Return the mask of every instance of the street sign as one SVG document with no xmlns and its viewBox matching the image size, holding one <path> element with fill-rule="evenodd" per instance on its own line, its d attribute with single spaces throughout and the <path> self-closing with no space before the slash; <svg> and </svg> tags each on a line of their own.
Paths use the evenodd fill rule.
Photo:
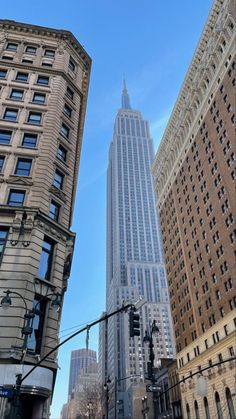
<svg viewBox="0 0 236 419">
<path fill-rule="evenodd" d="M 149 392 L 154 392 L 161 391 L 162 389 L 161 387 L 155 384 L 149 384 L 147 385 L 146 386 L 146 391 Z"/>
<path fill-rule="evenodd" d="M 8 388 L 6 387 L 0 386 L 0 397 L 7 398 L 12 398 L 13 396 L 13 390 L 12 388 Z"/>
</svg>

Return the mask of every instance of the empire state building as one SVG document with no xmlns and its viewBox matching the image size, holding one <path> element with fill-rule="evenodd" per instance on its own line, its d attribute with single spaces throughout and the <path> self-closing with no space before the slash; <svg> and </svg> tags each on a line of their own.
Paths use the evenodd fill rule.
<svg viewBox="0 0 236 419">
<path fill-rule="evenodd" d="M 129 416 L 129 402 L 127 398 L 128 390 L 134 383 L 143 382 L 148 360 L 148 350 L 143 343 L 143 338 L 151 323 L 155 318 L 160 332 L 154 338 L 155 362 L 160 358 L 173 358 L 173 338 L 168 293 L 159 224 L 155 206 L 155 196 L 151 171 L 151 167 L 154 157 L 154 147 L 150 134 L 148 122 L 144 120 L 140 112 L 132 109 L 127 89 L 124 81 L 122 96 L 122 107 L 118 111 L 115 121 L 113 139 L 110 146 L 107 179 L 107 272 L 106 295 L 106 309 L 108 313 L 121 306 L 124 301 L 133 301 L 142 296 L 147 302 L 140 310 L 141 328 L 141 337 L 129 338 L 128 315 L 123 313 L 109 318 L 107 333 L 107 360 L 106 371 L 113 384 L 116 379 L 120 414 L 116 418 Z M 122 379 L 129 376 L 139 376 L 128 379 Z M 113 403 L 110 401 L 110 410 Z"/>
</svg>

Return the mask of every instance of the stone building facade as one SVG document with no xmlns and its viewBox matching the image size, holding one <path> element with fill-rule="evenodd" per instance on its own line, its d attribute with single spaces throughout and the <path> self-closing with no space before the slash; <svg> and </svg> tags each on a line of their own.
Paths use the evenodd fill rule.
<svg viewBox="0 0 236 419">
<path fill-rule="evenodd" d="M 215 362 L 219 362 L 235 356 L 236 303 L 235 286 L 235 244 L 236 240 L 235 217 L 235 163 L 236 157 L 235 134 L 236 113 L 235 108 L 235 13 L 234 2 L 229 0 L 215 0 L 163 137 L 153 166 L 163 238 L 176 347 L 179 378 L 191 377 L 191 373 Z M 207 377 L 208 392 L 203 398 L 197 394 L 197 380 L 191 378 L 181 385 L 181 392 L 184 417 L 188 418 L 193 411 L 197 417 L 236 417 L 234 380 L 232 370 L 235 366 L 231 360 L 204 373 Z"/>
<path fill-rule="evenodd" d="M 58 293 L 62 301 L 67 287 L 74 246 L 75 234 L 70 230 L 76 189 L 91 64 L 91 59 L 73 35 L 67 31 L 47 28 L 0 19 L 0 219 L 0 296 L 4 296 L 5 291 L 10 290 L 11 306 L 6 311 L 0 306 L 0 385 L 13 387 L 20 364 L 23 375 L 41 358 L 57 345 L 60 313 L 52 310 L 50 301 Z M 57 370 L 57 353 L 53 352 L 21 385 L 21 408 L 24 419 L 33 417 L 38 418 L 47 416 Z M 32 323 L 33 331 L 28 340 L 26 353 L 22 354 L 23 337 L 22 330 L 25 312 L 36 307 Z M 1 418 L 7 409 L 8 400 L 0 398 Z"/>
</svg>

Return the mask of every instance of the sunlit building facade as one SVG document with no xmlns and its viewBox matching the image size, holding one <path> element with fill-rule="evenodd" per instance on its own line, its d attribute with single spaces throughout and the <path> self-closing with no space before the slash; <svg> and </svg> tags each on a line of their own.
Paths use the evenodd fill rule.
<svg viewBox="0 0 236 419">
<path fill-rule="evenodd" d="M 113 138 L 109 152 L 109 163 L 107 177 L 107 273 L 106 296 L 106 309 L 108 313 L 121 306 L 124 301 L 133 301 L 138 300 L 140 296 L 148 302 L 140 309 L 141 323 L 141 337 L 129 338 L 128 315 L 123 313 L 109 319 L 107 330 L 107 366 L 105 370 L 111 381 L 112 387 L 116 376 L 118 388 L 118 405 L 117 412 L 118 418 L 128 417 L 131 411 L 132 400 L 129 400 L 127 389 L 133 384 L 144 381 L 148 358 L 148 350 L 143 343 L 144 332 L 149 328 L 151 322 L 155 319 L 159 328 L 159 332 L 154 339 L 156 360 L 161 357 L 173 357 L 173 351 L 172 330 L 164 261 L 162 254 L 162 246 L 157 215 L 155 209 L 155 197 L 151 172 L 151 167 L 154 156 L 153 143 L 150 135 L 148 122 L 143 119 L 141 113 L 131 108 L 128 92 L 124 83 L 122 95 L 122 108 L 118 111 L 115 122 Z M 109 401 L 110 417 L 114 417 L 114 400 Z M 128 379 L 123 379 L 130 376 L 134 376 Z"/>
<path fill-rule="evenodd" d="M 181 394 L 184 417 L 188 418 L 193 415 L 200 418 L 234 418 L 236 414 L 235 385 L 235 366 L 236 344 L 235 246 L 236 242 L 235 207 L 236 154 L 235 127 L 236 122 L 235 93 L 236 80 L 235 75 L 235 3 L 230 0 L 215 0 L 183 84 L 156 156 L 153 168 L 163 239 L 177 356 L 178 372 L 180 379 L 186 378 L 186 382 L 181 384 Z M 205 367 L 211 367 L 203 373 L 207 384 L 207 390 L 200 396 L 197 377 L 191 378 L 191 374 Z M 211 368 L 214 363 L 220 364 Z"/>
<path fill-rule="evenodd" d="M 0 20 L 0 277 L 0 297 L 6 296 L 6 290 L 10 291 L 11 305 L 6 311 L 0 306 L 0 385 L 12 389 L 16 382 L 16 374 L 26 374 L 41 358 L 46 357 L 42 364 L 22 382 L 17 417 L 25 419 L 48 417 L 58 367 L 57 352 L 48 353 L 57 346 L 61 312 L 52 310 L 52 301 L 58 294 L 62 303 L 69 279 L 75 236 L 71 229 L 86 107 L 91 60 L 74 36 L 69 32 L 5 20 Z M 0 397 L 0 417 L 4 418 L 12 407 L 11 399 Z M 31 326 L 33 330 L 24 340 L 25 314 L 32 316 Z"/>
</svg>

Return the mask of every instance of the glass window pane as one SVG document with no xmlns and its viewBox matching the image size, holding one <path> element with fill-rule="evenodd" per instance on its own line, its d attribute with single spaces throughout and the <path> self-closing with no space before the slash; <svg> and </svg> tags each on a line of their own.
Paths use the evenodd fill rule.
<svg viewBox="0 0 236 419">
<path fill-rule="evenodd" d="M 4 156 L 0 156 L 0 171 L 1 173 L 3 168 L 5 157 Z"/>
<path fill-rule="evenodd" d="M 25 195 L 25 191 L 21 191 L 11 190 L 9 194 L 8 201 L 8 205 L 13 206 L 22 206 L 24 201 Z"/>
<path fill-rule="evenodd" d="M 19 110 L 11 109 L 7 108 L 5 111 L 4 115 L 4 119 L 9 120 L 15 121 L 17 119 L 18 111 Z"/>
<path fill-rule="evenodd" d="M 31 54 L 36 54 L 37 48 L 32 46 L 27 46 L 25 52 Z"/>
<path fill-rule="evenodd" d="M 42 250 L 41 254 L 39 267 L 38 271 L 38 275 L 42 278 L 47 279 L 45 280 L 50 280 L 51 269 L 52 265 L 53 249 L 53 244 L 50 240 L 46 239 L 45 239 L 42 246 Z"/>
<path fill-rule="evenodd" d="M 18 72 L 16 76 L 16 80 L 18 81 L 27 82 L 28 78 L 28 73 Z"/>
<path fill-rule="evenodd" d="M 59 215 L 60 205 L 54 201 L 52 199 L 49 210 L 49 214 L 50 218 L 54 219 L 54 220 L 58 221 Z"/>
<path fill-rule="evenodd" d="M 44 103 L 45 101 L 45 94 L 34 93 L 33 100 L 33 102 L 40 103 Z"/>
<path fill-rule="evenodd" d="M 0 69 L 0 79 L 5 79 L 7 74 L 7 70 L 4 70 Z"/>
<path fill-rule="evenodd" d="M 0 144 L 9 144 L 11 139 L 12 133 L 12 131 L 0 130 Z"/>
<path fill-rule="evenodd" d="M 41 123 L 41 119 L 42 115 L 43 114 L 39 113 L 30 112 L 28 118 L 28 123 L 35 124 L 39 124 Z"/>
<path fill-rule="evenodd" d="M 69 137 L 69 133 L 70 131 L 68 127 L 67 127 L 63 122 L 60 130 L 60 132 L 64 137 L 68 138 Z"/>
<path fill-rule="evenodd" d="M 45 76 L 39 76 L 38 75 L 37 84 L 44 85 L 48 85 L 49 83 L 49 77 Z"/>
<path fill-rule="evenodd" d="M 32 160 L 20 159 L 18 159 L 16 167 L 15 174 L 24 176 L 28 176 L 30 175 L 30 171 L 32 162 Z"/>
<path fill-rule="evenodd" d="M 10 96 L 11 99 L 22 100 L 23 96 L 23 92 L 24 91 L 20 90 L 13 89 Z"/>
<path fill-rule="evenodd" d="M 61 145 L 59 145 L 57 155 L 58 158 L 63 161 L 66 161 L 67 150 Z"/>
<path fill-rule="evenodd" d="M 9 43 L 8 42 L 7 47 L 6 49 L 12 51 L 16 51 L 17 49 L 18 44 L 14 43 Z"/>
<path fill-rule="evenodd" d="M 22 144 L 22 146 L 31 148 L 35 148 L 37 141 L 37 136 L 36 134 L 24 133 Z"/>
<path fill-rule="evenodd" d="M 44 56 L 52 58 L 55 56 L 55 51 L 54 50 L 46 49 L 44 55 Z"/>
</svg>

